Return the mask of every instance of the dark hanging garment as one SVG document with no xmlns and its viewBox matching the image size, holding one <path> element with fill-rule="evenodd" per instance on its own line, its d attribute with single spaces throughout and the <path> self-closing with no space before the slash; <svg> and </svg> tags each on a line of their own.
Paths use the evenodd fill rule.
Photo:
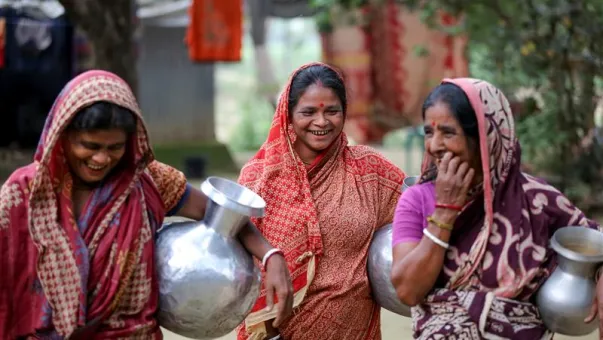
<svg viewBox="0 0 603 340">
<path fill-rule="evenodd" d="M 73 26 L 62 16 L 55 18 L 44 18 L 35 16 L 26 11 L 3 7 L 0 11 L 0 17 L 5 18 L 5 40 L 4 67 L 0 69 L 0 98 L 3 108 L 0 118 L 0 147 L 5 147 L 12 143 L 17 142 L 19 146 L 24 148 L 35 147 L 38 141 L 46 115 L 50 109 L 54 100 L 66 83 L 72 78 L 74 65 L 73 58 Z"/>
</svg>

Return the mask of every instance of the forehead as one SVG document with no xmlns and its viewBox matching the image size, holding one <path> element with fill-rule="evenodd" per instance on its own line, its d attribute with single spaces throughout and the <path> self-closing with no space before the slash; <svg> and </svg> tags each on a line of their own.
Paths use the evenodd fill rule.
<svg viewBox="0 0 603 340">
<path fill-rule="evenodd" d="M 105 129 L 101 130 L 90 130 L 74 131 L 70 132 L 71 136 L 81 141 L 85 141 L 104 144 L 121 143 L 125 142 L 127 138 L 127 134 L 125 130 L 121 129 Z"/>
<path fill-rule="evenodd" d="M 455 125 L 459 125 L 458 121 L 450 109 L 448 105 L 442 102 L 437 102 L 437 103 L 428 108 L 425 112 L 425 124 L 430 124 L 434 123 L 438 124 Z"/>
<path fill-rule="evenodd" d="M 322 103 L 326 105 L 339 105 L 341 104 L 339 99 L 335 92 L 330 88 L 322 86 L 321 84 L 313 84 L 308 87 L 300 98 L 298 102 L 298 107 L 305 106 L 317 106 Z"/>
</svg>

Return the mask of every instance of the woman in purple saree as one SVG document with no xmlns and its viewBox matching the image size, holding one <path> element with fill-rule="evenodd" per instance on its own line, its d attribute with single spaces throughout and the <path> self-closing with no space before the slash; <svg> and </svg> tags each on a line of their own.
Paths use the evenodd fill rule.
<svg viewBox="0 0 603 340">
<path fill-rule="evenodd" d="M 555 253 L 548 245 L 549 239 L 557 229 L 566 226 L 582 226 L 599 229 L 598 224 L 590 220 L 559 191 L 541 180 L 520 171 L 521 154 L 508 101 L 500 90 L 480 79 L 445 79 L 428 97 L 423 107 L 425 126 L 425 156 L 420 183 L 405 191 L 399 201 L 394 218 L 392 281 L 401 301 L 412 307 L 414 339 L 550 339 L 553 335 L 543 324 L 534 301 L 535 293 L 556 267 Z M 603 285 L 599 282 L 597 296 L 590 318 L 603 314 Z"/>
</svg>

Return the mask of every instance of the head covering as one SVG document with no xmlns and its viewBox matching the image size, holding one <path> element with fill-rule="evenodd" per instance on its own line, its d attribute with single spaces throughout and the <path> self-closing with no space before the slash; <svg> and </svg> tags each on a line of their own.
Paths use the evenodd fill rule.
<svg viewBox="0 0 603 340">
<path fill-rule="evenodd" d="M 48 116 L 34 158 L 36 166 L 31 184 L 27 220 L 31 237 L 38 251 L 37 262 L 37 274 L 46 299 L 52 311 L 52 323 L 58 334 L 67 336 L 90 320 L 108 317 L 120 304 L 132 302 L 131 298 L 140 298 L 139 302 L 127 308 L 138 310 L 156 298 L 144 274 L 149 268 L 152 272 L 152 247 L 150 243 L 152 232 L 151 220 L 160 221 L 163 213 L 163 203 L 149 176 L 142 174 L 153 157 L 140 111 L 130 87 L 120 77 L 108 72 L 95 70 L 83 73 L 68 83 L 57 98 Z M 130 110 L 138 120 L 137 130 L 128 147 L 129 152 L 124 155 L 126 164 L 119 174 L 105 179 L 102 188 L 95 191 L 82 213 L 82 217 L 76 222 L 72 211 L 71 192 L 73 180 L 63 153 L 61 139 L 70 122 L 81 109 L 100 101 L 109 102 Z M 140 284 L 149 291 L 132 296 L 131 285 Z"/>
<path fill-rule="evenodd" d="M 446 288 L 433 290 L 423 304 L 412 310 L 415 324 L 415 335 L 421 337 L 468 334 L 470 339 L 478 339 L 488 334 L 506 338 L 521 339 L 535 339 L 545 335 L 545 331 L 536 308 L 528 301 L 556 265 L 554 253 L 548 246 L 549 239 L 558 228 L 571 225 L 578 225 L 596 228 L 597 224 L 591 221 L 560 192 L 542 180 L 521 172 L 520 166 L 521 158 L 520 146 L 516 136 L 513 116 L 507 99 L 501 91 L 487 82 L 478 79 L 459 78 L 442 80 L 457 85 L 465 92 L 476 114 L 479 134 L 479 145 L 483 175 L 482 190 L 457 218 L 450 242 L 451 246 L 444 261 L 443 275 Z M 434 180 L 434 165 L 432 159 L 426 151 L 421 182 Z M 452 322 L 441 322 L 444 313 L 454 313 L 457 327 L 451 327 Z M 514 308 L 523 312 L 524 318 L 512 318 Z M 491 312 L 499 314 L 490 322 Z"/>
<path fill-rule="evenodd" d="M 254 220 L 264 234 L 268 234 L 273 238 L 285 241 L 287 248 L 283 249 L 292 274 L 294 290 L 303 295 L 313 276 L 316 256 L 322 254 L 322 242 L 316 213 L 305 166 L 301 159 L 294 151 L 293 147 L 296 137 L 289 120 L 288 100 L 292 81 L 299 72 L 309 67 L 320 65 L 330 67 L 321 63 L 310 63 L 302 66 L 291 75 L 284 90 L 281 94 L 267 139 L 256 154 L 242 169 L 239 182 L 248 187 L 267 200 L 275 203 L 267 206 L 266 217 L 260 220 Z M 333 145 L 317 158 L 313 165 L 320 163 L 325 157 L 326 153 L 336 152 L 348 143 L 343 131 Z M 265 303 L 265 296 L 256 307 L 254 311 L 260 309 Z"/>
</svg>

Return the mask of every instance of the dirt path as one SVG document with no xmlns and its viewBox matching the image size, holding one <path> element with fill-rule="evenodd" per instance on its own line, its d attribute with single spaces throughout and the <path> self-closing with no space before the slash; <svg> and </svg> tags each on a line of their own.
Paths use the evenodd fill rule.
<svg viewBox="0 0 603 340">
<path fill-rule="evenodd" d="M 412 339 L 412 329 L 410 319 L 396 315 L 385 310 L 382 310 L 382 328 L 381 326 L 383 340 L 408 340 Z M 598 340 L 597 336 L 597 332 L 585 337 L 577 337 L 555 336 L 555 340 L 568 340 L 572 339 L 577 340 Z M 188 339 L 164 330 L 164 336 L 166 340 L 181 340 Z M 236 340 L 236 335 L 232 333 L 218 339 L 220 340 Z"/>
</svg>

